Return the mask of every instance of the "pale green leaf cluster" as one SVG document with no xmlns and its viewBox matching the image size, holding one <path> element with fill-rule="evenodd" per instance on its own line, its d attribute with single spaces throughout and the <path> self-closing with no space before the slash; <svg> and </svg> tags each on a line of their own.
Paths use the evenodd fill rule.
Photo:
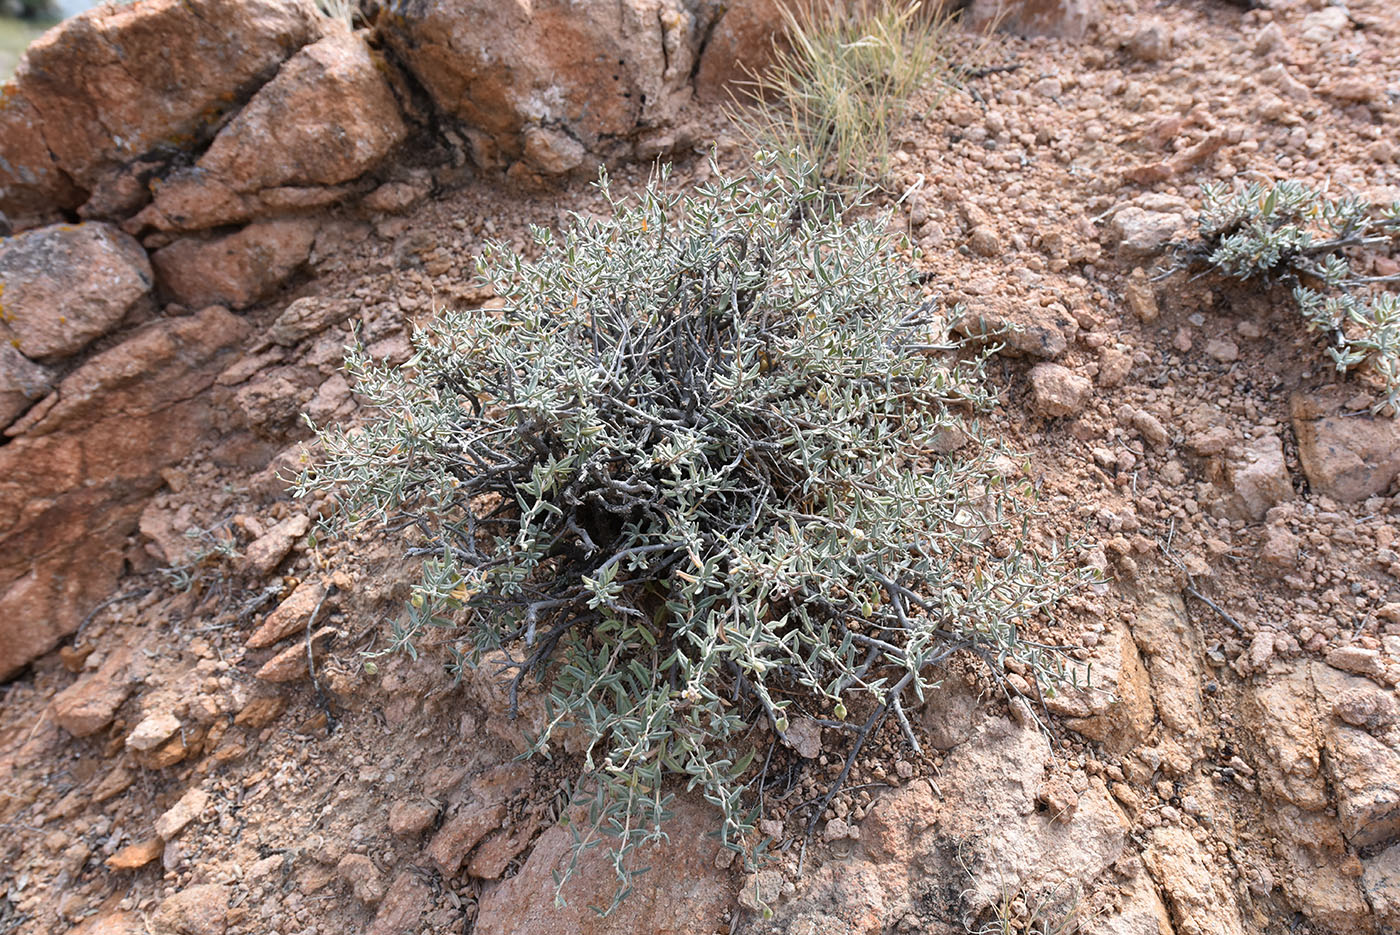
<svg viewBox="0 0 1400 935">
<path fill-rule="evenodd" d="M 576 803 L 587 806 L 588 821 L 575 824 L 580 847 L 609 839 L 621 881 L 631 879 L 639 845 L 662 839 L 670 801 L 679 788 L 697 789 L 716 807 L 722 844 L 753 857 L 756 789 L 762 770 L 750 741 L 756 727 L 782 733 L 799 713 L 842 729 L 848 708 L 899 707 L 932 686 L 936 665 L 960 650 L 981 656 L 995 673 L 1012 657 L 1039 674 L 1057 671 L 1054 655 L 1022 640 L 1018 629 L 1080 580 L 1053 546 L 1032 550 L 1028 494 L 1002 477 L 1003 451 L 979 432 L 976 416 L 993 404 L 978 357 L 959 356 L 937 307 L 923 302 L 876 219 L 847 222 L 796 175 L 766 164 L 744 179 L 720 177 L 688 195 L 671 190 L 663 176 L 601 220 L 580 217 L 560 236 L 537 229 L 538 260 L 492 248 L 481 263 L 505 307 L 443 312 L 415 337 L 413 357 L 402 367 L 381 366 L 355 350 L 347 364 L 376 418 L 362 426 L 321 432 L 328 458 L 303 480 L 303 490 L 333 489 L 344 507 L 342 529 L 391 524 L 426 565 L 394 644 L 408 650 L 430 625 L 456 628 L 464 664 L 505 657 L 515 693 L 527 676 L 545 685 L 549 710 L 532 750 L 550 756 L 574 736 L 582 772 Z"/>
<path fill-rule="evenodd" d="M 1323 193 L 1295 180 L 1268 186 L 1255 183 L 1233 191 L 1224 186 L 1206 187 L 1200 220 L 1200 242 L 1186 246 L 1188 253 L 1223 274 L 1238 279 L 1258 279 L 1288 283 L 1308 327 L 1329 336 L 1328 353 L 1339 372 L 1365 366 L 1378 378 L 1385 391 L 1376 408 L 1400 413 L 1400 298 L 1392 288 L 1400 278 L 1393 276 L 1364 276 L 1357 272 L 1355 262 L 1363 251 L 1376 250 L 1393 254 L 1400 243 L 1400 202 L 1381 209 L 1351 196 L 1332 200 Z"/>
</svg>

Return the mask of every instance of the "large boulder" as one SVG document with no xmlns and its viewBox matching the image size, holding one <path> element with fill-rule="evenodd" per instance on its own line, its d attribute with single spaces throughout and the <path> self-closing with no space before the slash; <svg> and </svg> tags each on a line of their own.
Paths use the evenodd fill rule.
<svg viewBox="0 0 1400 935">
<path fill-rule="evenodd" d="M 62 380 L 55 392 L 9 430 L 16 436 L 0 449 L 0 681 L 10 677 L 76 629 L 86 613 L 111 594 L 123 566 L 125 540 L 135 529 L 145 498 L 163 483 L 159 471 L 187 457 L 213 430 L 216 412 L 205 391 L 230 361 L 247 329 L 246 323 L 217 306 L 191 316 L 152 323 L 123 342 L 96 355 Z"/>
<path fill-rule="evenodd" d="M 197 149 L 213 137 L 227 114 L 236 109 L 275 74 L 280 64 L 303 46 L 318 39 L 324 22 L 311 0 L 144 0 L 127 6 L 104 5 L 69 20 L 34 41 L 0 101 L 0 209 L 19 225 L 88 203 L 98 216 L 114 216 L 138 207 L 146 195 L 145 182 L 186 151 Z"/>
<path fill-rule="evenodd" d="M 141 246 L 132 238 L 109 224 L 95 222 L 76 225 L 56 225 L 25 232 L 0 241 L 0 336 L 27 358 L 44 360 L 64 357 L 79 351 L 91 341 L 115 328 L 139 300 L 148 295 L 153 285 L 152 269 Z"/>
<path fill-rule="evenodd" d="M 547 174 L 585 166 L 581 152 L 603 159 L 626 158 L 639 135 L 671 125 L 691 93 L 691 78 L 699 46 L 718 5 L 699 0 L 406 0 L 379 24 L 386 42 L 431 96 L 439 111 L 466 124 L 475 160 L 485 166 L 518 160 L 530 149 L 528 167 Z"/>
<path fill-rule="evenodd" d="M 325 38 L 300 50 L 281 69 L 221 131 L 194 167 L 175 171 L 160 182 L 153 203 L 136 220 L 163 230 L 192 230 L 239 222 L 288 208 L 310 207 L 336 200 L 346 192 L 341 186 L 377 166 L 408 134 L 386 76 L 383 62 L 376 59 L 361 39 L 339 25 Z"/>
</svg>

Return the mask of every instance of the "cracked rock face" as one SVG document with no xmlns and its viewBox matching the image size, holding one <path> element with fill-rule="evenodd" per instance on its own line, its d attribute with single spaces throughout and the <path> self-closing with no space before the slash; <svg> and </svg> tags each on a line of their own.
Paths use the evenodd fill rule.
<svg viewBox="0 0 1400 935">
<path fill-rule="evenodd" d="M 191 316 L 151 324 L 112 348 L 95 355 L 61 381 L 53 393 L 10 430 L 17 436 L 0 449 L 0 598 L 0 679 L 7 678 L 76 629 L 87 611 L 111 593 L 122 567 L 125 539 L 134 528 L 145 497 L 163 483 L 159 470 L 183 459 L 211 434 L 215 413 L 206 391 L 248 330 L 243 322 L 217 306 Z"/>
<path fill-rule="evenodd" d="M 161 230 L 194 230 L 242 222 L 287 208 L 308 207 L 335 200 L 347 193 L 342 187 L 378 165 L 407 135 L 407 129 L 382 68 L 361 39 L 334 22 L 327 37 L 300 50 L 279 71 L 220 132 L 194 167 L 177 171 L 166 177 L 156 191 L 154 202 L 134 220 Z"/>
<path fill-rule="evenodd" d="M 98 337 L 116 328 L 136 303 L 150 292 L 154 278 L 145 252 L 135 240 L 110 225 L 96 222 L 77 225 L 56 225 L 34 230 L 0 241 L 0 333 L 19 353 L 32 360 L 50 360 L 74 354 Z"/>
<path fill-rule="evenodd" d="M 383 29 L 387 42 L 444 113 L 466 123 L 476 161 L 486 166 L 525 158 L 530 170 L 547 173 L 566 172 L 584 163 L 577 155 L 582 149 L 606 160 L 631 155 L 632 139 L 647 130 L 668 126 L 691 93 L 691 76 L 704 32 L 715 11 L 696 0 L 467 0 L 411 0 L 399 7 Z M 544 146 L 526 132 L 540 128 L 571 139 L 572 144 Z"/>
<path fill-rule="evenodd" d="M 0 209 L 19 225 L 91 202 L 89 213 L 108 217 L 139 206 L 146 195 L 146 181 L 180 152 L 197 147 L 212 137 L 225 116 L 271 78 L 283 61 L 319 37 L 324 22 L 310 0 L 148 0 L 137 5 L 92 9 L 33 42 L 15 77 L 0 98 Z"/>
</svg>

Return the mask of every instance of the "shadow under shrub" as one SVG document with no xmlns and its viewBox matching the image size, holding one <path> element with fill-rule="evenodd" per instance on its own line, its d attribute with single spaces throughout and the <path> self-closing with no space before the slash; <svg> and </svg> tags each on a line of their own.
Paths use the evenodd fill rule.
<svg viewBox="0 0 1400 935">
<path fill-rule="evenodd" d="M 931 667 L 959 651 L 975 652 L 998 674 L 1009 656 L 1047 673 L 1054 660 L 1018 637 L 1018 624 L 1045 613 L 1077 578 L 1049 547 L 1042 558 L 1032 548 L 1025 491 L 1008 488 L 996 466 L 1009 460 L 995 443 L 979 436 L 975 416 L 994 402 L 982 380 L 982 359 L 959 359 L 938 308 L 922 303 L 876 221 L 850 222 L 788 174 L 764 164 L 748 179 L 719 179 L 687 196 L 667 190 L 664 176 L 601 222 L 579 217 L 561 239 L 537 229 L 537 262 L 491 248 L 481 265 L 505 303 L 501 310 L 445 311 L 415 338 L 415 353 L 403 367 L 382 367 L 353 350 L 347 365 L 377 418 L 362 427 L 320 433 L 329 458 L 302 481 L 303 491 L 330 488 L 342 498 L 341 530 L 393 524 L 426 564 L 393 645 L 408 650 L 429 625 L 455 627 L 465 665 L 504 652 L 515 689 L 528 677 L 547 685 L 549 716 L 532 749 L 548 756 L 568 726 L 587 739 L 577 801 L 588 805 L 589 822 L 575 827 L 579 847 L 610 841 L 623 893 L 640 844 L 661 839 L 673 790 L 696 787 L 717 807 L 722 843 L 750 857 L 756 855 L 753 728 L 762 724 L 782 735 L 798 713 L 864 736 L 891 711 L 916 747 L 902 706 L 931 686 Z M 860 725 L 846 722 L 857 699 L 869 717 Z"/>
</svg>

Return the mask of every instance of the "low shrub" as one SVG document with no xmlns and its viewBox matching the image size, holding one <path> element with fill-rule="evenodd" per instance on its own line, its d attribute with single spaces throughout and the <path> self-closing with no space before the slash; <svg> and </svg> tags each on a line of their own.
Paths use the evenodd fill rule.
<svg viewBox="0 0 1400 935">
<path fill-rule="evenodd" d="M 579 849 L 608 839 L 622 884 L 634 873 L 636 847 L 663 838 L 668 805 L 678 788 L 698 789 L 717 809 L 720 841 L 755 857 L 756 745 L 769 729 L 782 737 L 799 714 L 864 738 L 890 712 L 917 748 L 902 706 L 931 687 L 938 664 L 965 650 L 999 673 L 1009 658 L 1053 674 L 1056 657 L 1018 636 L 1020 623 L 1046 613 L 1078 579 L 1053 544 L 1032 549 L 1030 492 L 1010 480 L 1002 447 L 979 433 L 976 416 L 993 404 L 978 357 L 959 358 L 937 305 L 922 302 L 875 219 L 845 223 L 828 201 L 767 162 L 750 179 L 721 177 L 689 195 L 669 191 L 663 176 L 603 220 L 578 217 L 561 238 L 536 229 L 537 261 L 492 247 L 480 264 L 504 307 L 444 312 L 415 336 L 413 357 L 400 367 L 378 365 L 357 348 L 347 360 L 358 392 L 377 415 L 364 426 L 320 432 L 328 459 L 302 478 L 301 491 L 334 490 L 343 506 L 338 531 L 393 525 L 426 564 L 392 644 L 408 651 L 428 627 L 452 627 L 465 665 L 505 658 L 512 702 L 527 677 L 547 686 L 547 717 L 532 750 L 546 756 L 559 752 L 565 728 L 584 738 L 576 803 L 587 803 L 588 820 L 574 826 Z"/>
<path fill-rule="evenodd" d="M 1358 268 L 1366 250 L 1392 254 L 1400 244 L 1400 202 L 1381 209 L 1356 198 L 1329 199 L 1324 193 L 1298 182 L 1285 181 L 1269 186 L 1254 183 L 1233 191 L 1224 186 L 1205 188 L 1197 238 L 1176 248 L 1181 265 L 1206 268 L 1230 278 L 1288 285 L 1310 330 L 1322 332 L 1328 339 L 1328 353 L 1340 373 L 1364 367 L 1383 387 L 1376 411 L 1400 412 L 1400 297 L 1393 289 L 1400 275 L 1364 275 Z"/>
</svg>

